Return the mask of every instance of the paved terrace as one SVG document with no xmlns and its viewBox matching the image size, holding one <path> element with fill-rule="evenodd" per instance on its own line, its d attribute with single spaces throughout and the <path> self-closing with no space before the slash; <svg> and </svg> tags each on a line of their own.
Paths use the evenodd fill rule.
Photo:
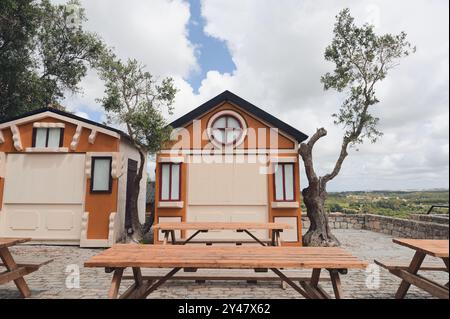
<svg viewBox="0 0 450 319">
<path fill-rule="evenodd" d="M 77 247 L 49 246 L 19 246 L 11 249 L 16 259 L 28 260 L 54 258 L 53 262 L 43 267 L 38 271 L 26 277 L 28 283 L 32 292 L 32 298 L 106 298 L 112 274 L 106 274 L 103 269 L 83 268 L 83 262 L 100 251 L 99 249 L 82 249 Z M 218 281 L 199 284 L 192 281 L 168 282 L 148 297 L 151 298 L 262 298 L 302 298 L 299 294 L 289 287 L 285 289 L 281 288 L 279 282 L 259 282 L 255 285 L 240 281 L 222 282 Z M 334 231 L 335 235 L 341 240 L 343 247 L 359 257 L 371 263 L 376 259 L 393 259 L 410 261 L 413 254 L 412 250 L 392 243 L 392 237 L 387 235 L 363 230 L 351 230 L 339 229 Z M 385 270 L 379 268 L 379 287 L 368 287 L 366 283 L 368 274 L 364 271 L 351 271 L 346 275 L 341 275 L 345 298 L 393 298 L 400 280 Z M 73 285 L 73 281 L 67 280 L 67 265 L 79 266 L 80 277 L 79 288 L 67 288 L 66 281 Z M 0 287 L 0 298 L 19 298 L 20 296 L 14 284 L 9 283 Z M 446 283 L 449 279 L 448 273 L 440 272 L 427 272 L 427 276 L 441 283 Z M 406 298 L 432 298 L 429 294 L 412 286 Z M 322 285 L 328 292 L 332 292 L 331 283 L 327 282 Z M 123 281 L 120 292 L 124 291 L 128 281 Z M 254 271 L 250 271 L 248 275 L 254 275 Z M 225 274 L 224 270 L 219 274 Z"/>
</svg>

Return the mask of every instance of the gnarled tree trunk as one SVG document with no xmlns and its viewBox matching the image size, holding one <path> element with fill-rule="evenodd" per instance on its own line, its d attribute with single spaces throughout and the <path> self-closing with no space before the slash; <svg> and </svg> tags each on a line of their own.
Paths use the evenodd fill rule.
<svg viewBox="0 0 450 319">
<path fill-rule="evenodd" d="M 331 232 L 328 221 L 328 216 L 325 210 L 324 205 L 327 195 L 326 190 L 320 187 L 319 183 L 312 183 L 306 188 L 302 190 L 303 200 L 307 210 L 307 215 L 310 222 L 310 226 L 307 232 L 303 237 L 303 245 L 308 246 L 339 246 L 339 241 Z"/>
<path fill-rule="evenodd" d="M 132 238 L 136 240 L 141 240 L 143 237 L 145 232 L 144 225 L 142 225 L 139 219 L 138 203 L 140 191 L 140 184 L 143 174 L 145 163 L 145 153 L 139 148 L 140 161 L 139 168 L 137 173 L 133 181 L 134 187 L 133 186 L 134 192 L 131 194 L 130 203 L 131 220 L 133 232 Z"/>
<path fill-rule="evenodd" d="M 327 196 L 326 183 L 334 177 L 338 172 L 342 163 L 339 159 L 338 168 L 333 171 L 332 175 L 327 175 L 323 177 L 318 177 L 315 172 L 313 163 L 312 152 L 314 145 L 319 139 L 328 133 L 323 127 L 313 135 L 307 143 L 301 143 L 299 153 L 303 160 L 307 177 L 309 183 L 308 187 L 302 190 L 303 200 L 307 210 L 307 215 L 310 221 L 310 226 L 302 241 L 304 246 L 339 246 L 340 244 L 337 238 L 331 232 L 328 221 L 328 217 L 324 206 Z M 345 150 L 343 153 L 342 162 L 346 155 L 346 150 L 347 146 L 345 144 Z"/>
</svg>

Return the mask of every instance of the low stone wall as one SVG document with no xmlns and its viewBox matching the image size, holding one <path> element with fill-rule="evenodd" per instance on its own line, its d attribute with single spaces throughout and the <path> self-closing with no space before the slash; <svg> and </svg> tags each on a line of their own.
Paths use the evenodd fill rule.
<svg viewBox="0 0 450 319">
<path fill-rule="evenodd" d="M 442 215 L 432 214 L 428 215 L 424 214 L 414 214 L 410 215 L 410 217 L 411 219 L 421 221 L 438 223 L 439 224 L 449 224 L 449 216 L 447 215 Z"/>
<path fill-rule="evenodd" d="M 442 224 L 433 222 L 410 219 L 403 219 L 386 216 L 367 214 L 353 214 L 331 213 L 329 216 L 329 224 L 332 229 L 363 229 L 386 234 L 398 237 L 424 239 L 449 239 L 449 228 L 448 224 Z M 306 215 L 302 217 L 303 227 L 306 231 L 309 227 L 309 220 Z"/>
</svg>

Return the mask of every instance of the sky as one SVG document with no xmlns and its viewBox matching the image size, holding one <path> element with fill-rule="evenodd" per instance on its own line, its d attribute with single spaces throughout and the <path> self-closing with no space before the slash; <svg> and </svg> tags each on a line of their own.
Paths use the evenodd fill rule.
<svg viewBox="0 0 450 319">
<path fill-rule="evenodd" d="M 351 150 L 339 176 L 329 183 L 328 191 L 375 190 L 395 190 L 448 188 L 449 182 L 449 2 L 445 0 L 373 0 L 369 1 L 353 0 L 330 1 L 326 0 L 129 0 L 80 0 L 89 19 L 85 29 L 95 32 L 124 59 L 135 58 L 145 64 L 151 73 L 161 78 L 172 76 L 179 91 L 176 97 L 174 115 L 167 120 L 173 120 L 224 91 L 229 90 L 307 134 L 312 135 L 318 127 L 325 127 L 329 134 L 315 145 L 314 158 L 317 172 L 322 175 L 331 171 L 337 158 L 344 130 L 334 125 L 331 115 L 338 110 L 345 95 L 331 91 L 324 91 L 320 79 L 321 75 L 333 69 L 333 65 L 323 59 L 324 50 L 331 41 L 335 17 L 342 8 L 349 7 L 358 24 L 372 23 L 377 34 L 406 32 L 410 42 L 417 46 L 417 53 L 403 60 L 376 89 L 379 102 L 371 111 L 380 118 L 379 127 L 385 134 L 376 144 L 366 143 Z M 82 116 L 98 121 L 106 119 L 97 99 L 103 96 L 103 85 L 93 70 L 82 82 L 83 94 L 67 96 L 63 104 L 69 109 Z M 306 187 L 307 181 L 302 172 L 301 185 Z M 53 0 L 63 4 L 64 0 Z"/>
</svg>

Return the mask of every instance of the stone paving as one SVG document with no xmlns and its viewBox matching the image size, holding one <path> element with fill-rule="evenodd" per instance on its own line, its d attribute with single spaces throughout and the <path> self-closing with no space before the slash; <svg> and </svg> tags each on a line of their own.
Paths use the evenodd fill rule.
<svg viewBox="0 0 450 319">
<path fill-rule="evenodd" d="M 28 275 L 26 279 L 32 291 L 32 298 L 106 298 L 112 274 L 106 274 L 103 269 L 84 268 L 82 263 L 90 257 L 100 252 L 102 249 L 84 249 L 76 247 L 60 246 L 38 246 L 25 245 L 18 247 L 13 247 L 11 250 L 16 259 L 31 260 L 55 259 L 52 263 L 44 266 L 37 272 Z M 215 299 L 228 298 L 303 298 L 290 287 L 281 289 L 279 282 L 264 282 L 260 281 L 256 284 L 250 284 L 240 281 L 222 282 L 218 281 L 199 284 L 192 281 L 179 281 L 167 283 L 151 294 L 149 298 L 211 298 Z M 338 229 L 333 231 L 341 242 L 343 247 L 359 257 L 371 263 L 376 259 L 388 260 L 390 259 L 410 261 L 413 254 L 412 250 L 392 243 L 392 237 L 383 234 L 362 230 L 354 230 Z M 370 274 L 364 270 L 350 270 L 347 275 L 341 275 L 345 298 L 392 298 L 401 281 L 383 269 L 375 267 Z M 0 286 L 0 299 L 9 298 L 21 298 L 13 282 Z M 427 272 L 426 276 L 443 284 L 449 281 L 449 273 L 439 272 Z M 413 287 L 409 291 L 407 298 L 432 298 L 429 294 Z M 322 284 L 325 290 L 331 293 L 331 285 L 328 281 Z M 377 271 L 379 271 L 379 285 L 373 284 L 372 278 L 376 278 Z M 79 270 L 79 289 L 77 287 L 76 275 Z M 126 281 L 122 283 L 121 291 L 125 290 Z M 254 276 L 254 271 L 248 273 Z"/>
</svg>

